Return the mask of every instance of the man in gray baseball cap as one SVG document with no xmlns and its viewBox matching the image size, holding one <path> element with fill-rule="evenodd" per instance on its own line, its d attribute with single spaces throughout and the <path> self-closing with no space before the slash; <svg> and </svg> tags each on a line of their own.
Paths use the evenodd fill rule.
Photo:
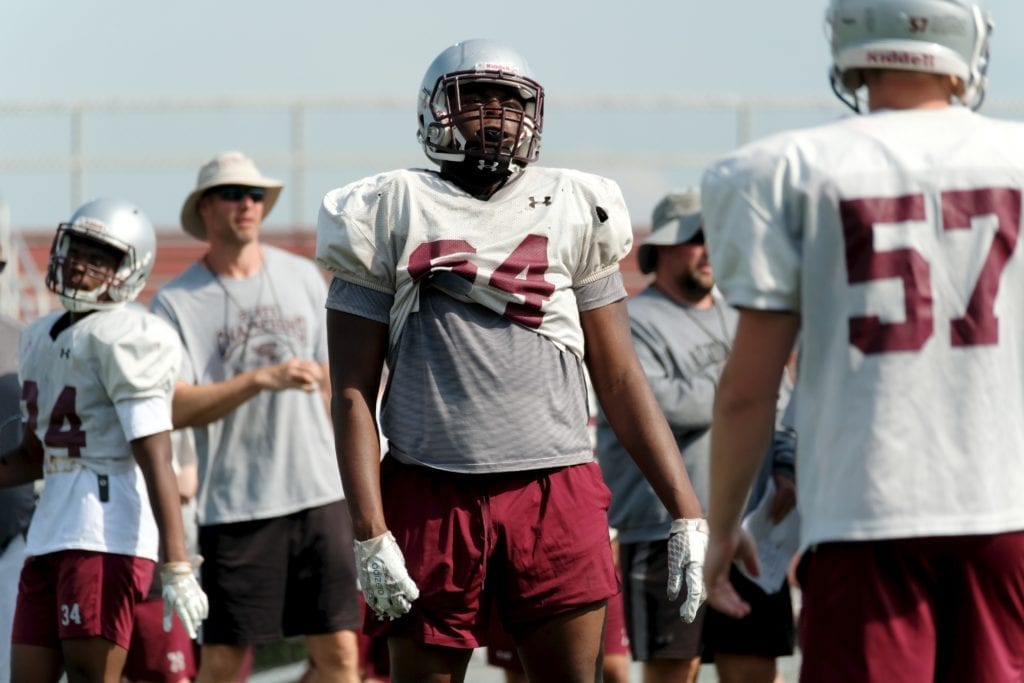
<svg viewBox="0 0 1024 683">
<path fill-rule="evenodd" d="M 627 302 L 633 341 L 649 383 L 671 427 L 692 484 L 703 506 L 708 501 L 711 411 L 720 370 L 731 349 L 738 314 L 718 294 L 705 246 L 700 195 L 695 188 L 668 193 L 654 208 L 651 232 L 640 244 L 636 254 L 641 272 L 654 275 L 651 285 Z M 597 442 L 598 459 L 612 495 L 608 520 L 618 530 L 627 630 L 634 660 L 642 663 L 645 680 L 695 681 L 703 653 L 713 652 L 719 679 L 770 683 L 774 679 L 775 657 L 793 653 L 794 627 L 788 590 L 749 598 L 755 603 L 754 616 L 742 629 L 704 607 L 691 625 L 677 618 L 678 604 L 667 601 L 662 590 L 671 520 L 601 414 L 598 421 Z M 789 452 L 781 438 L 769 457 L 780 462 Z M 740 575 L 735 581 L 753 586 L 744 595 L 752 596 L 759 589 Z"/>
<path fill-rule="evenodd" d="M 637 257 L 640 269 L 645 275 L 655 271 L 659 246 L 672 246 L 688 243 L 703 244 L 703 233 L 699 190 L 691 189 L 667 194 L 655 207 L 652 216 L 652 231 L 642 242 L 638 249 Z"/>
</svg>

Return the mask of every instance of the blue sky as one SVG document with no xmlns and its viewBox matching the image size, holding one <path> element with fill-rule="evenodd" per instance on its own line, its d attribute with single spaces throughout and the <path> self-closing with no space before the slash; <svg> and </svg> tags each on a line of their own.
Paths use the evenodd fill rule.
<svg viewBox="0 0 1024 683">
<path fill-rule="evenodd" d="M 6 0 L 0 8 L 0 43 L 4 61 L 0 102 L 0 192 L 16 229 L 50 228 L 72 209 L 68 171 L 39 161 L 66 157 L 71 144 L 68 113 L 24 108 L 81 102 L 155 102 L 158 110 L 87 113 L 83 153 L 106 167 L 84 173 L 85 197 L 119 194 L 138 201 L 160 227 L 172 227 L 200 163 L 222 149 L 241 148 L 256 158 L 265 172 L 288 181 L 289 118 L 280 104 L 299 99 L 391 103 L 352 109 L 313 109 L 305 120 L 304 153 L 322 159 L 290 198 L 291 183 L 267 226 L 312 222 L 322 192 L 373 171 L 428 163 L 414 140 L 415 93 L 428 62 L 448 44 L 468 37 L 490 37 L 513 44 L 529 59 L 549 98 L 541 164 L 575 166 L 619 179 L 636 223 L 645 223 L 655 201 L 664 192 L 695 181 L 700 169 L 675 165 L 675 155 L 722 153 L 737 143 L 734 111 L 712 107 L 686 114 L 658 104 L 666 98 L 808 98 L 816 102 L 830 97 L 826 76 L 829 59 L 823 20 L 825 2 L 817 0 L 599 1 L 556 0 L 495 3 L 314 0 L 182 0 L 160 3 L 144 0 Z M 1024 32 L 1024 4 L 1018 0 L 993 0 L 987 4 L 996 21 L 989 98 L 993 105 L 1024 101 L 1024 41 L 1010 39 Z M 839 104 L 793 111 L 757 110 L 751 131 L 755 135 L 842 114 Z M 273 102 L 259 110 L 161 110 L 162 103 L 186 101 Z M 149 158 L 163 160 L 152 169 L 137 167 Z M 136 166 L 122 171 L 117 161 L 128 159 Z M 630 110 L 629 101 L 643 102 L 643 111 Z"/>
</svg>

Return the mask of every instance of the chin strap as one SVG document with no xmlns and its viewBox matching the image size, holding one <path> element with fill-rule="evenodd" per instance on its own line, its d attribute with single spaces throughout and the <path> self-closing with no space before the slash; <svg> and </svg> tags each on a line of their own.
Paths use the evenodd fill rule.
<svg viewBox="0 0 1024 683">
<path fill-rule="evenodd" d="M 841 88 L 835 74 L 834 70 L 830 70 L 829 78 L 831 89 L 838 99 L 857 114 L 863 113 L 860 106 L 860 101 L 855 91 L 851 93 Z"/>
</svg>

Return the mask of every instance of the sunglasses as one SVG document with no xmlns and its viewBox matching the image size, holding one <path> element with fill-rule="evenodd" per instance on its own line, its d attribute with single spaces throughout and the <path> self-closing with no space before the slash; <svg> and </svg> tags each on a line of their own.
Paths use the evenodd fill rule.
<svg viewBox="0 0 1024 683">
<path fill-rule="evenodd" d="M 701 245 L 705 244 L 705 239 L 703 229 L 699 229 L 697 233 L 690 239 L 683 243 L 685 244 L 696 245 Z"/>
<path fill-rule="evenodd" d="M 254 202 L 258 203 L 264 201 L 266 194 L 265 188 L 230 185 L 213 188 L 209 192 L 216 195 L 222 200 L 230 202 L 235 202 L 240 201 L 247 196 Z"/>
</svg>

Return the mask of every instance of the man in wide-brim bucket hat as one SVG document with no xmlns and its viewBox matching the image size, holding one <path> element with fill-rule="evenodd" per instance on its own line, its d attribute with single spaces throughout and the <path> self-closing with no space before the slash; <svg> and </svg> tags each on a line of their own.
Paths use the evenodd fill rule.
<svg viewBox="0 0 1024 683">
<path fill-rule="evenodd" d="M 206 240 L 206 228 L 199 214 L 198 209 L 201 198 L 206 194 L 219 188 L 255 188 L 264 190 L 262 201 L 264 205 L 263 218 L 265 219 L 275 204 L 284 185 L 281 181 L 263 176 L 250 158 L 238 151 L 229 151 L 219 154 L 202 166 L 198 175 L 196 188 L 189 194 L 182 207 L 180 218 L 183 229 L 197 239 Z"/>
</svg>

